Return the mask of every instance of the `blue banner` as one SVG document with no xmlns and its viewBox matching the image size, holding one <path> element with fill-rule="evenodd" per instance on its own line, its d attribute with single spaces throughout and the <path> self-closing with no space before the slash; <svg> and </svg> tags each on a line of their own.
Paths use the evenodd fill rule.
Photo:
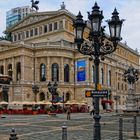
<svg viewBox="0 0 140 140">
<path fill-rule="evenodd" d="M 84 60 L 80 60 L 78 61 L 77 62 L 77 81 L 85 81 L 86 79 L 86 61 Z"/>
</svg>

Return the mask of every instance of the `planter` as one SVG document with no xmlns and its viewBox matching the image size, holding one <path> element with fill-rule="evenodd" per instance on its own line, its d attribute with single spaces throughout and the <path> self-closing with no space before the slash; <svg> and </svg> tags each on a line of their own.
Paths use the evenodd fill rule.
<svg viewBox="0 0 140 140">
<path fill-rule="evenodd" d="M 0 110 L 0 114 L 3 114 L 3 112 L 4 111 Z"/>
<path fill-rule="evenodd" d="M 39 113 L 37 111 L 33 111 L 32 114 L 35 115 Z"/>
</svg>

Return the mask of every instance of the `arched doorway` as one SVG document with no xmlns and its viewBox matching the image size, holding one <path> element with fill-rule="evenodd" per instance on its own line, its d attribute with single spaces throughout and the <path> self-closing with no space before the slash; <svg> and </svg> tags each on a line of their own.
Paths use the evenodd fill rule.
<svg viewBox="0 0 140 140">
<path fill-rule="evenodd" d="M 45 99 L 45 95 L 42 91 L 39 96 L 39 100 L 42 101 L 46 100 Z"/>
<path fill-rule="evenodd" d="M 70 100 L 71 98 L 70 92 L 69 94 L 67 91 L 66 96 L 66 102 Z"/>
</svg>

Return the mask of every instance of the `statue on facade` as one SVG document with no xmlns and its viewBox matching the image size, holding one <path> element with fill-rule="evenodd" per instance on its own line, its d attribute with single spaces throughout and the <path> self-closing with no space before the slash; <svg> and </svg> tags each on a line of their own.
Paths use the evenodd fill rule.
<svg viewBox="0 0 140 140">
<path fill-rule="evenodd" d="M 32 4 L 31 8 L 33 9 L 34 7 L 37 12 L 39 10 L 38 3 L 39 5 L 39 1 L 37 1 L 31 0 Z"/>
</svg>

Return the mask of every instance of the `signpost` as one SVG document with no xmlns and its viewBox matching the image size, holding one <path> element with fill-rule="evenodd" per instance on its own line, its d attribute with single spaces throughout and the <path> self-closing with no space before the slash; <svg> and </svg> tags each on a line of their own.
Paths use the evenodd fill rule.
<svg viewBox="0 0 140 140">
<path fill-rule="evenodd" d="M 101 97 L 107 97 L 108 95 L 108 90 L 86 90 L 85 93 L 85 97 L 94 97 L 92 98 Z"/>
</svg>

